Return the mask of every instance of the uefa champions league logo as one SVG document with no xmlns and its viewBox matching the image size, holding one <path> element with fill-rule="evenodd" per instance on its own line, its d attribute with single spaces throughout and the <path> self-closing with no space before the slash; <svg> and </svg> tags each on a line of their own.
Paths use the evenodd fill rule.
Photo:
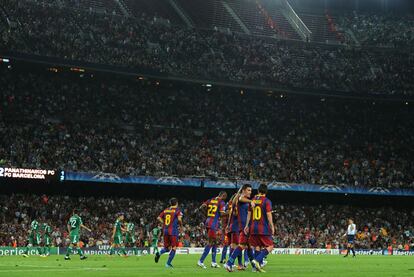
<svg viewBox="0 0 414 277">
<path fill-rule="evenodd" d="M 217 181 L 219 182 L 215 182 L 215 185 L 220 187 L 227 188 L 235 188 L 236 186 L 236 184 L 230 181 Z"/>
<path fill-rule="evenodd" d="M 181 184 L 185 183 L 179 178 L 175 177 L 162 177 L 160 178 L 159 178 L 155 181 L 163 184 Z"/>
<path fill-rule="evenodd" d="M 109 173 L 100 173 L 91 178 L 93 179 L 112 182 L 117 182 L 121 180 L 121 178 L 115 174 Z"/>
<path fill-rule="evenodd" d="M 391 192 L 387 189 L 382 187 L 375 187 L 370 189 L 367 191 L 374 193 L 385 194 Z"/>
<path fill-rule="evenodd" d="M 275 181 L 270 183 L 269 183 L 268 187 L 270 188 L 283 189 L 291 189 L 292 187 L 292 186 L 286 183 L 281 182 L 277 182 Z"/>
<path fill-rule="evenodd" d="M 324 185 L 319 188 L 319 189 L 323 191 L 342 191 L 342 188 L 338 187 L 340 186 L 332 185 Z"/>
</svg>

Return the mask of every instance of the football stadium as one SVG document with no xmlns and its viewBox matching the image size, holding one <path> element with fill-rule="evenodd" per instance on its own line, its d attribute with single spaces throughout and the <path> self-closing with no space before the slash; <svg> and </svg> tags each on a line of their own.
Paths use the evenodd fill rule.
<svg viewBox="0 0 414 277">
<path fill-rule="evenodd" d="M 262 274 L 290 277 L 345 277 L 414 276 L 414 0 L 0 0 L 0 276 L 217 276 Z"/>
</svg>

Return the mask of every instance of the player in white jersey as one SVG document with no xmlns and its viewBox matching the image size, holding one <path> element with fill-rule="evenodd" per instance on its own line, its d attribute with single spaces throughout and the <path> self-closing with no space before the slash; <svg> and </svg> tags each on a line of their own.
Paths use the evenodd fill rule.
<svg viewBox="0 0 414 277">
<path fill-rule="evenodd" d="M 348 221 L 348 226 L 347 231 L 344 235 L 344 237 L 347 237 L 347 252 L 345 256 L 343 257 L 347 257 L 351 249 L 354 258 L 356 256 L 355 253 L 355 249 L 354 245 L 356 232 L 357 232 L 356 225 L 351 218 Z"/>
</svg>

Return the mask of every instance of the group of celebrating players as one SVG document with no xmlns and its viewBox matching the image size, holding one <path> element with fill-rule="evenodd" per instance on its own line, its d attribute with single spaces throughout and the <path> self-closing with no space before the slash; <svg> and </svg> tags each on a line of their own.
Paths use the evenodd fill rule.
<svg viewBox="0 0 414 277">
<path fill-rule="evenodd" d="M 207 211 L 207 217 L 205 224 L 208 242 L 197 264 L 201 268 L 206 269 L 204 262 L 211 250 L 212 257 L 211 268 L 217 268 L 221 267 L 216 261 L 218 245 L 223 244 L 223 249 L 220 263 L 224 263 L 224 268 L 231 273 L 235 270 L 235 261 L 238 260 L 238 270 L 245 270 L 250 263 L 254 272 L 265 272 L 263 268 L 268 263 L 264 260 L 273 249 L 273 237 L 275 230 L 272 213 L 272 202 L 266 197 L 267 187 L 264 183 L 258 187 L 256 196 L 252 197 L 252 188 L 251 184 L 244 184 L 230 199 L 226 205 L 227 193 L 223 190 L 218 196 L 205 201 L 196 211 Z M 152 241 L 151 246 L 155 251 L 155 262 L 158 263 L 161 256 L 165 253 L 170 253 L 166 264 L 166 268 L 173 268 L 172 262 L 175 256 L 178 245 L 179 227 L 183 226 L 183 214 L 180 209 L 176 198 L 171 198 L 170 206 L 161 212 L 157 219 L 158 224 L 151 232 Z M 133 247 L 134 254 L 138 254 L 133 223 L 126 223 L 124 214 L 119 214 L 114 224 L 111 239 L 110 255 L 114 254 L 117 247 L 119 255 L 127 256 L 125 246 Z M 46 222 L 42 225 L 35 220 L 31 224 L 31 231 L 29 235 L 28 244 L 22 256 L 28 257 L 29 247 L 35 246 L 41 256 L 45 257 L 50 254 L 51 234 L 51 228 Z M 70 243 L 64 260 L 70 260 L 70 255 L 75 249 L 82 260 L 86 258 L 79 244 L 81 228 L 92 231 L 82 223 L 82 220 L 75 209 L 67 224 L 70 239 Z M 350 218 L 347 231 L 348 247 L 346 257 L 351 250 L 355 257 L 354 242 L 356 226 Z M 158 239 L 162 233 L 164 241 L 163 248 L 158 252 Z M 41 243 L 41 237 L 40 228 L 44 234 L 44 248 L 40 247 Z M 230 248 L 229 257 L 226 262 L 227 249 Z M 123 239 L 125 233 L 125 244 Z"/>
<path fill-rule="evenodd" d="M 267 191 L 267 186 L 263 184 L 259 186 L 257 194 L 251 198 L 252 188 L 250 184 L 245 184 L 240 188 L 238 192 L 231 197 L 227 204 L 224 202 L 227 198 L 227 193 L 223 190 L 218 196 L 204 202 L 198 210 L 207 209 L 207 218 L 205 223 L 208 239 L 208 245 L 205 246 L 204 251 L 197 264 L 201 268 L 206 269 L 204 262 L 211 249 L 212 255 L 212 260 L 211 267 L 216 268 L 220 267 L 216 261 L 217 248 L 221 239 L 224 243 L 224 247 L 221 261 L 227 271 L 233 272 L 235 267 L 234 264 L 237 258 L 239 263 L 238 270 L 245 270 L 248 263 L 251 263 L 253 271 L 264 272 L 263 267 L 266 265 L 265 258 L 273 249 L 273 240 L 274 228 L 272 216 L 272 202 L 266 197 Z M 158 221 L 163 224 L 164 244 L 164 248 L 154 257 L 157 264 L 161 255 L 169 252 L 169 257 L 165 267 L 172 267 L 172 261 L 175 255 L 178 242 L 179 226 L 181 226 L 183 214 L 178 207 L 178 202 L 176 198 L 173 198 L 169 201 L 171 206 L 162 211 L 158 217 Z M 229 258 L 227 262 L 224 260 L 229 246 L 230 250 Z M 245 263 L 242 265 L 243 252 L 244 250 Z"/>
<path fill-rule="evenodd" d="M 42 224 L 36 220 L 32 220 L 30 228 L 30 233 L 28 237 L 28 243 L 24 249 L 22 256 L 24 257 L 28 257 L 30 248 L 34 246 L 41 257 L 45 257 L 50 255 L 51 237 L 52 228 L 46 221 Z"/>
<path fill-rule="evenodd" d="M 220 268 L 216 261 L 217 248 L 222 240 L 224 246 L 221 263 L 225 263 L 224 267 L 231 273 L 234 269 L 234 265 L 236 258 L 239 262 L 238 270 L 245 270 L 249 261 L 255 271 L 264 272 L 263 268 L 266 263 L 264 259 L 273 248 L 273 239 L 274 227 L 272 217 L 272 203 L 266 196 L 268 186 L 264 185 L 259 186 L 257 195 L 251 198 L 252 188 L 250 184 L 245 184 L 231 198 L 226 205 L 224 201 L 227 199 L 227 193 L 223 190 L 218 196 L 204 202 L 198 210 L 207 209 L 207 218 L 205 224 L 209 242 L 198 262 L 198 266 L 206 268 L 203 262 L 212 250 L 212 268 Z M 173 268 L 172 264 L 178 244 L 179 228 L 182 224 L 183 215 L 178 206 L 177 198 L 171 198 L 170 206 L 161 212 L 157 219 L 159 224 L 162 225 L 162 230 L 157 226 L 151 231 L 152 241 L 151 245 L 155 250 L 155 262 L 158 262 L 162 254 L 170 253 L 165 267 Z M 110 255 L 114 254 L 117 247 L 119 255 L 127 256 L 125 245 L 135 248 L 136 240 L 134 236 L 134 224 L 125 222 L 124 214 L 119 214 L 114 224 L 111 239 Z M 45 223 L 41 226 L 37 221 L 33 220 L 27 246 L 23 254 L 26 258 L 30 247 L 36 247 L 39 254 L 44 257 L 50 254 L 51 236 L 51 227 Z M 70 260 L 70 255 L 75 249 L 81 260 L 86 259 L 80 244 L 80 235 L 81 229 L 92 231 L 83 224 L 82 220 L 75 208 L 72 213 L 67 225 L 70 243 L 65 256 L 65 260 Z M 162 232 L 165 242 L 160 252 L 157 247 L 159 236 Z M 44 238 L 44 248 L 40 247 L 41 243 L 41 228 L 43 228 Z M 229 260 L 225 261 L 228 246 L 230 247 Z M 242 265 L 242 254 L 244 250 L 245 263 Z M 125 233 L 125 243 L 123 238 Z"/>
</svg>

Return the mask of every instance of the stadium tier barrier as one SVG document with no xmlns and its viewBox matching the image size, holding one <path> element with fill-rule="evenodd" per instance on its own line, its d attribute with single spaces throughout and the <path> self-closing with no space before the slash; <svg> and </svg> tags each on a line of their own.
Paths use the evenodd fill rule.
<svg viewBox="0 0 414 277">
<path fill-rule="evenodd" d="M 237 189 L 242 185 L 247 183 L 252 185 L 253 189 L 257 189 L 261 182 L 267 182 L 269 190 L 278 191 L 307 192 L 332 193 L 371 195 L 398 196 L 414 196 L 414 189 L 406 189 L 396 188 L 390 189 L 382 187 L 356 187 L 331 185 L 299 184 L 275 181 L 264 181 L 236 180 L 224 179 L 214 180 L 207 178 L 183 178 L 170 176 L 164 177 L 138 176 L 132 176 L 124 177 L 109 173 L 89 173 L 65 172 L 61 174 L 61 181 L 75 181 L 92 182 L 115 183 L 138 184 L 175 186 L 194 187 L 222 189 Z"/>
<path fill-rule="evenodd" d="M 0 181 L 8 179 L 31 179 L 63 182 L 70 181 L 108 183 L 139 184 L 145 185 L 168 186 L 179 186 L 183 187 L 225 189 L 237 189 L 242 185 L 247 183 L 252 185 L 253 189 L 257 189 L 260 183 L 267 182 L 269 190 L 274 191 L 307 192 L 332 193 L 370 195 L 397 196 L 414 196 L 414 189 L 391 188 L 377 187 L 362 187 L 330 185 L 300 184 L 275 181 L 261 181 L 221 179 L 213 180 L 206 177 L 192 178 L 169 176 L 164 177 L 146 176 L 121 176 L 111 173 L 96 173 L 68 172 L 59 170 L 41 169 L 16 168 L 0 167 Z"/>
<path fill-rule="evenodd" d="M 294 248 L 274 248 L 271 253 L 273 255 L 344 255 L 347 251 L 344 249 L 326 249 Z M 388 256 L 392 255 L 405 256 L 414 256 L 414 251 L 396 250 L 390 251 L 386 249 L 382 250 L 374 250 L 356 249 L 356 255 L 381 255 Z M 104 246 L 100 246 L 87 248 L 83 248 L 85 255 L 109 255 L 110 251 L 110 247 L 108 244 Z M 0 247 L 0 256 L 5 256 L 22 255 L 25 248 L 23 247 L 14 248 L 10 247 Z M 205 248 L 198 248 L 178 248 L 176 253 L 181 255 L 188 254 L 196 254 L 201 255 Z M 148 255 L 155 252 L 153 247 L 140 247 L 135 249 L 139 255 Z M 55 255 L 62 255 L 66 254 L 67 248 L 65 247 L 52 247 L 50 250 L 50 254 Z M 134 255 L 134 249 L 126 247 L 127 255 Z M 36 255 L 37 251 L 34 247 L 29 251 L 29 255 Z M 216 253 L 221 254 L 222 252 L 222 248 L 218 248 Z M 74 251 L 73 254 L 77 254 Z"/>
</svg>

